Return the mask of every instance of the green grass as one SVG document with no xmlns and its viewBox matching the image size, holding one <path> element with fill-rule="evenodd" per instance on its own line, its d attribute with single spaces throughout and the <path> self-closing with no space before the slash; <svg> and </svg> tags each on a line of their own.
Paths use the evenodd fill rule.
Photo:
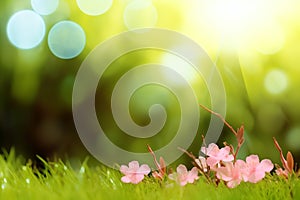
<svg viewBox="0 0 300 200">
<path fill-rule="evenodd" d="M 277 176 L 268 176 L 262 181 L 256 184 L 244 183 L 233 189 L 229 189 L 222 182 L 218 187 L 207 183 L 204 179 L 200 179 L 196 184 L 192 184 L 182 187 L 172 182 L 160 183 L 149 177 L 143 180 L 139 185 L 125 184 L 120 181 L 121 175 L 118 171 L 100 166 L 89 167 L 86 161 L 76 170 L 71 168 L 69 164 L 64 163 L 60 161 L 56 162 L 44 162 L 45 170 L 38 170 L 31 165 L 30 162 L 24 162 L 24 160 L 16 157 L 13 151 L 0 156 L 0 199 L 6 200 L 21 199 L 40 199 L 44 200 L 49 199 L 94 199 L 126 199 L 130 200 L 139 199 L 220 199 L 232 199 L 230 200 L 241 199 L 300 199 L 300 180 L 296 178 L 290 178 L 290 180 L 286 180 Z"/>
</svg>

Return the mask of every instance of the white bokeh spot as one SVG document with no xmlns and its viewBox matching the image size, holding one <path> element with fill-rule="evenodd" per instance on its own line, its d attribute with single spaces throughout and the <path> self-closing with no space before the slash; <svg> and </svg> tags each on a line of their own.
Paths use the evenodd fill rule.
<svg viewBox="0 0 300 200">
<path fill-rule="evenodd" d="M 129 3 L 126 7 L 124 13 L 124 17 L 123 15 L 125 26 L 130 30 L 140 28 L 150 27 L 154 27 L 156 25 L 158 18 L 158 14 L 156 8 L 152 3 L 150 0 L 134 0 Z"/>
<path fill-rule="evenodd" d="M 31 0 L 31 4 L 34 11 L 41 15 L 49 15 L 56 11 L 58 7 L 59 3 L 59 0 Z"/>
<path fill-rule="evenodd" d="M 43 39 L 45 35 L 45 23 L 41 16 L 34 12 L 35 11 L 27 10 L 23 10 L 18 12 L 11 16 L 8 22 L 7 27 L 7 35 L 9 40 L 12 44 L 18 48 L 23 49 L 30 49 L 35 47 L 39 45 Z"/>
<path fill-rule="evenodd" d="M 81 26 L 74 22 L 70 21 L 61 21 L 54 25 L 51 29 L 48 36 L 48 44 L 51 51 L 54 55 L 60 58 L 65 59 L 70 59 L 75 57 L 79 55 L 83 50 L 85 46 L 86 42 L 86 38 L 85 33 Z"/>
<path fill-rule="evenodd" d="M 110 9 L 111 5 L 112 7 L 113 0 L 76 0 L 77 4 L 81 11 L 88 15 L 95 16 L 103 14 Z"/>
<path fill-rule="evenodd" d="M 272 94 L 279 94 L 286 90 L 286 89 L 288 85 L 288 79 L 286 75 L 283 71 L 279 70 L 275 69 L 277 70 L 273 70 L 268 73 L 265 78 L 264 84 L 267 91 Z"/>
</svg>

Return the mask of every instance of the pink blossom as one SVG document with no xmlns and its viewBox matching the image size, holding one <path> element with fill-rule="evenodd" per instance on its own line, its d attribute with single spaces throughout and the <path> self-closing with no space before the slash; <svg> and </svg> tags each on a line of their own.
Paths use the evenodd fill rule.
<svg viewBox="0 0 300 200">
<path fill-rule="evenodd" d="M 245 166 L 246 164 L 245 162 L 241 160 L 237 160 L 236 163 L 230 162 L 224 163 L 224 166 L 216 168 L 216 174 L 217 178 L 223 180 L 227 182 L 227 186 L 230 188 L 233 188 L 240 184 L 240 183 L 243 179 L 242 174 L 242 170 Z"/>
<path fill-rule="evenodd" d="M 201 148 L 201 151 L 208 156 L 209 156 L 207 159 L 207 165 L 214 169 L 215 165 L 217 165 L 220 161 L 227 162 L 233 161 L 234 159 L 233 155 L 230 154 L 230 147 L 227 146 L 220 149 L 219 148 L 216 144 L 212 143 L 210 144 L 209 144 L 208 148 L 204 147 Z"/>
<path fill-rule="evenodd" d="M 151 170 L 150 169 L 148 165 L 144 164 L 140 166 L 139 165 L 138 161 L 131 161 L 128 166 L 128 168 L 126 165 L 122 165 L 120 168 L 121 174 L 122 172 L 125 176 L 124 175 L 121 179 L 122 182 L 127 183 L 131 183 L 136 184 L 142 181 L 143 180 L 145 175 L 149 174 Z"/>
<path fill-rule="evenodd" d="M 250 181 L 248 182 L 255 183 L 256 183 L 264 178 L 266 172 L 270 172 L 273 168 L 274 166 L 270 160 L 269 159 L 265 159 L 260 162 L 259 161 L 259 157 L 256 155 L 251 155 L 246 158 L 246 168 L 243 169 L 243 178 L 245 182 Z"/>
<path fill-rule="evenodd" d="M 188 183 L 192 183 L 196 180 L 199 179 L 198 174 L 198 169 L 195 167 L 193 167 L 189 172 L 187 169 L 185 165 L 180 164 L 177 168 L 177 173 L 173 173 L 169 175 L 169 178 L 173 180 L 175 180 L 182 186 L 186 185 Z"/>
<path fill-rule="evenodd" d="M 208 170 L 207 161 L 206 163 L 206 158 L 205 158 L 201 156 L 200 155 L 198 159 L 195 159 L 195 163 L 200 167 L 202 167 L 200 168 L 204 171 L 202 172 L 207 172 Z"/>
</svg>

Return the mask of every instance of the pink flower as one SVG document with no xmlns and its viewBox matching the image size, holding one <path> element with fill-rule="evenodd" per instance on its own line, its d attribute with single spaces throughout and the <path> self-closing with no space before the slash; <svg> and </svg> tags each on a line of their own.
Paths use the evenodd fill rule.
<svg viewBox="0 0 300 200">
<path fill-rule="evenodd" d="M 125 176 L 124 175 L 121 179 L 122 182 L 127 183 L 131 183 L 136 184 L 142 181 L 143 180 L 145 175 L 149 174 L 151 170 L 150 169 L 148 165 L 144 164 L 139 167 L 139 165 L 138 161 L 131 161 L 128 166 L 128 168 L 126 165 L 122 165 L 120 168 L 121 174 L 122 172 Z"/>
<path fill-rule="evenodd" d="M 259 161 L 259 157 L 256 155 L 251 155 L 246 158 L 246 168 L 243 169 L 243 178 L 245 182 L 250 181 L 248 182 L 255 183 L 256 183 L 264 178 L 266 172 L 270 172 L 273 168 L 274 166 L 270 160 L 269 159 L 265 159 L 260 162 Z"/>
<path fill-rule="evenodd" d="M 207 159 L 207 165 L 211 167 L 213 169 L 215 168 L 215 164 L 216 165 L 221 161 L 226 162 L 230 162 L 234 160 L 233 154 L 232 156 L 230 153 L 230 147 L 227 146 L 220 149 L 219 148 L 216 144 L 212 143 L 210 144 L 209 144 L 208 148 L 204 147 L 201 148 L 201 151 L 208 156 L 209 156 Z"/>
<path fill-rule="evenodd" d="M 243 180 L 241 168 L 242 170 L 246 164 L 245 162 L 241 160 L 237 160 L 235 164 L 232 163 L 234 162 L 230 162 L 224 163 L 225 166 L 217 168 L 216 169 L 216 174 L 217 178 L 223 180 L 227 182 L 227 186 L 230 188 L 233 188 L 240 184 L 241 181 Z"/>
<path fill-rule="evenodd" d="M 170 179 L 175 180 L 182 186 L 186 185 L 188 183 L 192 183 L 196 180 L 199 179 L 198 174 L 198 169 L 195 167 L 193 167 L 189 172 L 187 169 L 185 165 L 180 164 L 177 168 L 177 174 L 175 173 L 170 174 L 169 177 Z"/>
<path fill-rule="evenodd" d="M 203 172 L 207 172 L 208 170 L 207 161 L 206 163 L 206 158 L 205 158 L 201 156 L 200 155 L 198 159 L 195 159 L 195 163 L 201 168 Z"/>
</svg>

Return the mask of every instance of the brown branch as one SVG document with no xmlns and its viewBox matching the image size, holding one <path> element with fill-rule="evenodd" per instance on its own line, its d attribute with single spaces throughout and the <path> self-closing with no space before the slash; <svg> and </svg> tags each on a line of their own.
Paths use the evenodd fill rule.
<svg viewBox="0 0 300 200">
<path fill-rule="evenodd" d="M 180 147 L 177 148 L 188 155 L 188 156 L 194 160 L 198 159 L 191 153 Z"/>
<path fill-rule="evenodd" d="M 287 162 L 283 155 L 283 152 L 279 144 L 275 138 L 274 136 L 273 139 L 275 146 L 279 152 L 280 154 L 280 159 L 285 170 L 286 169 L 289 173 L 293 173 L 292 172 L 293 169 L 289 169 L 291 168 L 289 167 Z"/>
<path fill-rule="evenodd" d="M 236 160 L 236 158 L 239 151 L 241 147 L 244 142 L 244 128 L 243 124 L 236 132 L 233 128 L 225 119 L 223 116 L 218 113 L 215 112 L 204 106 L 200 104 L 200 106 L 204 109 L 220 118 L 223 122 L 231 131 L 235 136 L 237 140 L 237 147 L 235 152 L 234 152 L 232 147 L 230 144 L 231 148 L 231 151 L 234 157 L 234 163 Z"/>
<path fill-rule="evenodd" d="M 211 178 L 209 177 L 208 173 L 204 172 L 204 165 L 203 167 L 199 158 L 199 161 L 201 166 L 198 165 L 196 161 L 197 158 L 191 153 L 180 147 L 177 148 L 182 151 L 186 154 L 191 158 L 193 159 L 193 160 L 192 164 L 196 167 L 198 168 L 202 175 L 203 174 L 205 176 L 208 181 L 212 182 Z M 208 165 L 207 168 L 207 172 L 211 171 L 210 170 Z"/>
<path fill-rule="evenodd" d="M 204 106 L 200 104 L 201 107 L 211 113 L 220 118 L 227 127 L 232 131 L 235 136 L 239 135 L 237 133 L 229 123 L 225 120 L 223 116 L 218 113 L 215 112 Z"/>
<path fill-rule="evenodd" d="M 152 156 L 154 160 L 154 162 L 157 168 L 161 174 L 164 174 L 164 172 L 161 167 L 157 160 L 155 155 L 152 149 L 148 143 L 147 146 L 148 150 Z"/>
</svg>

